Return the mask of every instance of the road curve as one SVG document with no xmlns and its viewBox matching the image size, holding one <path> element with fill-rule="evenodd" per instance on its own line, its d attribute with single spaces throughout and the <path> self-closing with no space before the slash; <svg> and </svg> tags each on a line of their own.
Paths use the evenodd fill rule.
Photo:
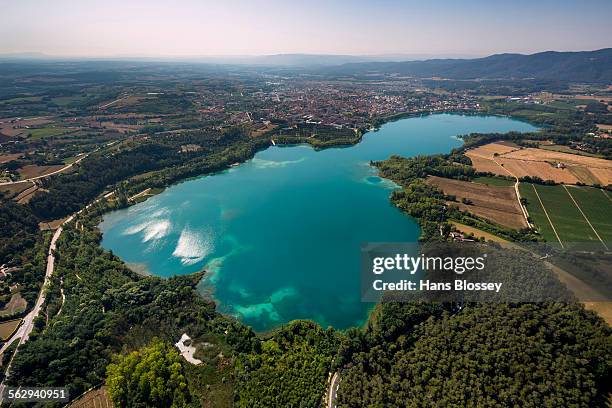
<svg viewBox="0 0 612 408">
<path fill-rule="evenodd" d="M 326 406 L 329 408 L 336 408 L 336 403 L 337 393 L 339 386 L 340 377 L 338 372 L 335 372 L 330 382 L 326 397 Z"/>
<path fill-rule="evenodd" d="M 13 185 L 28 182 L 33 182 L 33 181 L 49 177 L 53 175 L 61 173 L 69 169 L 80 162 L 80 161 L 89 156 L 89 153 L 83 155 L 73 162 L 63 167 L 62 168 L 46 174 L 26 179 L 8 182 L 0 182 L 0 186 Z"/>
</svg>

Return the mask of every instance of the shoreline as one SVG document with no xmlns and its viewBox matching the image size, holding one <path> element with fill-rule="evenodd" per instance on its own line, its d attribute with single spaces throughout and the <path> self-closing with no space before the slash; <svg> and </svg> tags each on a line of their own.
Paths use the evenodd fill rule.
<svg viewBox="0 0 612 408">
<path fill-rule="evenodd" d="M 196 176 L 186 178 L 171 184 L 165 191 L 175 186 L 191 180 L 195 180 L 201 178 L 225 173 L 234 168 L 249 162 L 260 152 L 276 146 L 280 148 L 288 147 L 303 146 L 310 148 L 316 152 L 330 148 L 344 148 L 353 147 L 359 144 L 367 133 L 373 133 L 377 132 L 386 124 L 406 119 L 439 115 L 480 116 L 484 117 L 489 116 L 494 116 L 503 117 L 503 115 L 493 115 L 480 112 L 445 112 L 423 113 L 408 113 L 397 115 L 380 124 L 378 128 L 369 130 L 361 135 L 358 142 L 348 145 L 344 144 L 332 145 L 322 148 L 318 148 L 307 142 L 270 145 L 262 149 L 257 150 L 253 156 L 237 165 L 233 164 L 221 170 Z M 205 291 L 202 285 L 209 273 L 204 265 L 202 269 L 205 274 L 200 282 L 197 289 L 200 295 L 214 302 L 218 307 L 222 305 L 221 301 L 215 297 L 214 284 L 208 284 Z M 321 324 L 314 319 L 294 319 L 287 322 L 280 323 L 270 329 L 261 331 L 253 331 L 259 335 L 264 336 L 285 325 L 290 321 L 299 320 L 311 321 L 321 326 Z M 345 330 L 355 327 L 362 327 L 366 325 L 377 303 L 372 303 L 362 321 L 357 325 L 351 325 L 341 330 Z M 235 314 L 219 311 L 219 312 L 248 326 L 254 328 L 242 320 L 239 314 Z M 450 137 L 465 142 L 459 134 Z M 147 276 L 153 276 L 161 278 L 170 278 L 163 276 L 159 276 L 151 273 Z M 448 154 L 452 149 L 446 152 L 438 153 L 439 154 Z M 126 209 L 137 203 L 130 203 Z M 147 199 L 154 195 L 147 195 Z M 132 271 L 130 264 L 126 264 Z M 413 220 L 418 224 L 418 219 Z M 511 119 L 513 117 L 505 116 Z M 384 180 L 388 179 L 380 177 Z"/>
</svg>

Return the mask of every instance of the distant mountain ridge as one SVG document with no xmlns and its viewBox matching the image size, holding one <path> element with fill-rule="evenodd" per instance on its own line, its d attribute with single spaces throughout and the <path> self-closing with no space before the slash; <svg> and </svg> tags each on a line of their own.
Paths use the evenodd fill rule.
<svg viewBox="0 0 612 408">
<path fill-rule="evenodd" d="M 0 54 L 0 62 L 17 60 L 38 61 L 111 61 L 164 62 L 177 62 L 232 65 L 246 65 L 270 67 L 315 67 L 336 66 L 349 63 L 374 62 L 391 62 L 425 60 L 436 58 L 473 58 L 474 56 L 455 54 L 447 54 L 435 56 L 430 54 L 391 54 L 369 55 L 316 54 L 292 53 L 261 55 L 214 55 L 174 56 L 118 55 L 105 57 L 93 56 L 86 57 L 66 56 L 53 56 L 38 52 L 25 52 L 23 53 L 12 53 Z"/>
<path fill-rule="evenodd" d="M 202 56 L 180 57 L 128 56 L 106 57 L 57 57 L 35 52 L 23 53 L 0 54 L 0 64 L 8 62 L 110 62 L 134 62 L 143 64 L 168 63 L 190 63 L 214 66 L 249 66 L 263 68 L 275 68 L 305 70 L 310 73 L 341 76 L 361 76 L 371 74 L 396 74 L 420 78 L 429 78 L 436 77 L 460 80 L 487 79 L 531 79 L 594 83 L 612 83 L 612 47 L 593 51 L 564 52 L 548 51 L 528 55 L 507 53 L 475 58 L 454 55 L 450 54 L 451 58 L 429 58 L 426 54 L 366 55 L 315 54 L 277 54 L 254 56 Z"/>
<path fill-rule="evenodd" d="M 482 58 L 472 59 L 434 59 L 422 61 L 350 63 L 328 68 L 326 73 L 333 73 L 341 75 L 361 75 L 372 73 L 398 74 L 423 78 L 438 77 L 452 79 L 524 79 L 528 78 L 585 82 L 612 82 L 612 47 L 593 51 L 567 52 L 547 51 L 529 55 L 519 54 L 497 54 Z"/>
</svg>

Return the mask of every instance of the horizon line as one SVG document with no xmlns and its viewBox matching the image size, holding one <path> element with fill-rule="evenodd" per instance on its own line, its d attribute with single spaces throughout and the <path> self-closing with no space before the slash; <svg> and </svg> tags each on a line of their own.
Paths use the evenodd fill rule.
<svg viewBox="0 0 612 408">
<path fill-rule="evenodd" d="M 74 59 L 128 59 L 132 58 L 139 59 L 186 59 L 209 58 L 256 58 L 286 56 L 329 57 L 364 58 L 369 58 L 392 57 L 396 58 L 403 57 L 431 57 L 431 59 L 444 58 L 451 58 L 464 59 L 479 58 L 497 55 L 509 54 L 522 55 L 532 55 L 551 52 L 558 53 L 569 53 L 592 52 L 606 50 L 612 47 L 605 47 L 603 48 L 568 50 L 559 50 L 549 49 L 533 52 L 523 52 L 501 51 L 490 53 L 417 53 L 404 52 L 382 53 L 361 53 L 357 54 L 343 53 L 287 52 L 252 54 L 179 54 L 175 55 L 171 54 L 127 54 L 129 53 L 104 55 L 98 54 L 85 55 L 75 54 L 57 54 L 38 51 L 0 52 L 0 58 L 13 57 L 33 58 L 37 57 L 41 58 Z"/>
</svg>

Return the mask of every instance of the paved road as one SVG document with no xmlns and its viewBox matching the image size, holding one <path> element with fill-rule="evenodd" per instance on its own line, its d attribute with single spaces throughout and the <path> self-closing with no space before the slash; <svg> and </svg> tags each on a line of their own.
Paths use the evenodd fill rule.
<svg viewBox="0 0 612 408">
<path fill-rule="evenodd" d="M 10 345 L 18 339 L 20 339 L 18 347 L 27 341 L 33 328 L 33 322 L 39 314 L 45 299 L 45 290 L 49 283 L 51 277 L 54 271 L 54 260 L 55 262 L 54 252 L 56 248 L 56 244 L 63 230 L 63 226 L 71 221 L 79 214 L 101 200 L 111 197 L 116 192 L 112 191 L 99 198 L 87 205 L 84 209 L 80 210 L 63 221 L 52 237 L 49 247 L 44 282 L 34 307 L 22 321 L 20 326 L 10 339 L 6 341 L 0 349 L 0 354 L 4 352 Z M 10 361 L 9 366 L 10 369 Z"/>
<path fill-rule="evenodd" d="M 131 95 L 126 95 L 126 96 L 119 98 L 106 104 L 99 106 L 98 109 L 105 109 L 105 108 L 114 104 L 116 104 L 115 103 L 128 98 Z"/>
<path fill-rule="evenodd" d="M 28 340 L 34 325 L 34 321 L 39 315 L 46 298 L 46 288 L 49 284 L 49 282 L 54 270 L 54 252 L 56 248 L 56 244 L 63 230 L 63 224 L 71 221 L 75 216 L 70 216 L 55 232 L 51 240 L 48 252 L 46 270 L 43 285 L 33 308 L 22 321 L 20 326 L 10 339 L 0 348 L 0 354 L 4 352 L 11 344 L 18 340 L 18 348 Z M 7 378 L 8 377 L 11 364 L 13 359 L 17 352 L 15 351 L 5 370 Z M 0 385 L 0 403 L 2 402 L 1 397 L 5 389 L 4 380 Z"/>
<path fill-rule="evenodd" d="M 336 408 L 336 403 L 337 393 L 339 386 L 340 377 L 337 371 L 333 376 L 330 383 L 327 393 L 326 399 L 327 407 L 330 408 Z"/>
<path fill-rule="evenodd" d="M 0 182 L 0 186 L 13 185 L 27 182 L 31 182 L 35 180 L 41 179 L 57 174 L 61 173 L 69 169 L 76 164 L 77 164 L 86 157 L 89 156 L 89 153 L 83 155 L 73 162 L 55 171 L 42 175 L 26 179 L 8 182 Z"/>
<path fill-rule="evenodd" d="M 33 322 L 39 314 L 43 304 L 45 301 L 45 290 L 54 271 L 54 252 L 56 248 L 56 243 L 62 232 L 63 229 L 61 225 L 55 232 L 53 236 L 49 247 L 44 282 L 33 309 L 26 315 L 17 331 L 13 335 L 0 349 L 0 354 L 4 352 L 12 343 L 18 339 L 20 339 L 19 344 L 20 345 L 27 341 L 33 328 Z M 74 217 L 70 217 L 64 223 L 69 221 Z"/>
<path fill-rule="evenodd" d="M 18 345 L 9 362 L 5 371 L 6 375 L 5 380 L 10 374 L 10 367 L 13 360 L 18 351 L 18 348 L 29 339 L 29 335 L 33 329 L 33 322 L 39 315 L 46 298 L 46 288 L 49 284 L 50 279 L 54 271 L 54 264 L 55 258 L 54 253 L 57 241 L 61 235 L 64 225 L 70 222 L 79 214 L 101 200 L 111 197 L 115 192 L 112 191 L 97 199 L 88 205 L 83 209 L 68 217 L 59 227 L 55 232 L 51 240 L 49 247 L 44 282 L 34 307 L 23 320 L 19 328 L 11 337 L 0 349 L 0 354 L 4 352 L 11 344 L 18 340 Z M 0 405 L 2 402 L 2 395 L 5 388 L 4 379 L 0 385 Z"/>
</svg>

